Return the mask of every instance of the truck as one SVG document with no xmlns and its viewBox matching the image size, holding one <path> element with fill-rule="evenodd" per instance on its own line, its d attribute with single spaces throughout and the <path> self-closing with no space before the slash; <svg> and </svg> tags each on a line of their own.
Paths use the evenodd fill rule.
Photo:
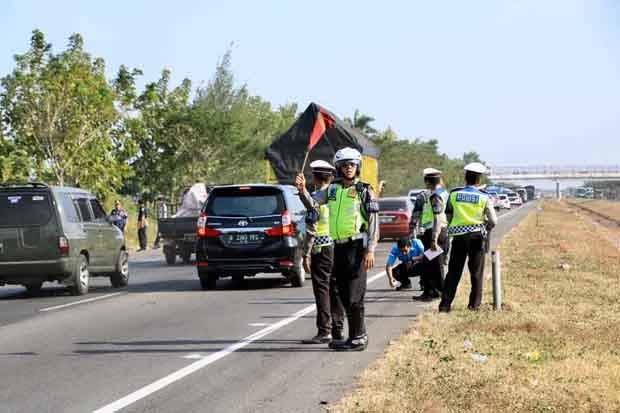
<svg viewBox="0 0 620 413">
<path fill-rule="evenodd" d="M 527 194 L 528 201 L 536 199 L 536 190 L 534 185 L 528 185 L 523 187 L 526 190 Z"/>
<path fill-rule="evenodd" d="M 207 186 L 203 183 L 197 183 L 186 189 L 183 194 L 181 204 L 176 213 L 172 217 L 158 218 L 158 231 L 163 241 L 163 251 L 167 265 L 175 265 L 177 256 L 182 259 L 183 263 L 188 264 L 191 262 L 191 256 L 196 252 L 197 230 L 197 222 L 202 208 L 208 196 L 208 191 Z"/>
</svg>

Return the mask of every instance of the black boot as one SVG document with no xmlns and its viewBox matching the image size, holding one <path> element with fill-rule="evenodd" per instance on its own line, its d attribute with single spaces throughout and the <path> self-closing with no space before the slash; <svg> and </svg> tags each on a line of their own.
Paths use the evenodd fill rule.
<svg viewBox="0 0 620 413">
<path fill-rule="evenodd" d="M 368 338 L 367 334 L 357 338 L 347 340 L 343 342 L 334 342 L 330 343 L 329 348 L 336 351 L 363 351 L 367 348 L 368 344 Z"/>
</svg>

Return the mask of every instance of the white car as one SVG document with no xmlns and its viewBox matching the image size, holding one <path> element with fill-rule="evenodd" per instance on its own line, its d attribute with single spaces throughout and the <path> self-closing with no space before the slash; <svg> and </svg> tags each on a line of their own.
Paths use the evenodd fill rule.
<svg viewBox="0 0 620 413">
<path fill-rule="evenodd" d="M 490 205 L 494 208 L 497 209 L 501 208 L 500 207 L 499 204 L 498 195 L 496 192 L 488 192 Z"/>
<path fill-rule="evenodd" d="M 522 199 L 521 198 L 518 193 L 514 192 L 509 192 L 507 195 L 511 205 L 517 206 L 521 206 L 523 203 Z"/>
<path fill-rule="evenodd" d="M 498 194 L 497 197 L 498 200 L 497 203 L 498 206 L 495 208 L 502 209 L 511 209 L 512 206 L 507 194 Z"/>
</svg>

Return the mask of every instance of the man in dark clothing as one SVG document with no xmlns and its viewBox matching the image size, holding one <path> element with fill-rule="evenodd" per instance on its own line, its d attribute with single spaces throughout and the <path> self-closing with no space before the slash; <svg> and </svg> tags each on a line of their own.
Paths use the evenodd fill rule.
<svg viewBox="0 0 620 413">
<path fill-rule="evenodd" d="M 138 251 L 142 251 L 146 250 L 147 246 L 147 230 L 148 224 L 147 220 L 148 216 L 146 207 L 143 200 L 140 200 L 139 203 L 137 224 L 138 232 L 139 245 L 140 247 Z"/>
<path fill-rule="evenodd" d="M 114 226 L 116 226 L 124 233 L 128 218 L 127 212 L 123 209 L 119 200 L 115 200 L 114 209 L 110 213 L 110 217 Z"/>
</svg>

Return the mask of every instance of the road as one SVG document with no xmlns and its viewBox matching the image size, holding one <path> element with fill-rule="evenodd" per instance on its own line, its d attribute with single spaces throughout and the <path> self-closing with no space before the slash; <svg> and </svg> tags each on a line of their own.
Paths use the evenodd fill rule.
<svg viewBox="0 0 620 413">
<path fill-rule="evenodd" d="M 389 341 L 399 336 L 420 312 L 431 307 L 411 301 L 412 292 L 396 292 L 389 289 L 382 268 L 390 243 L 381 243 L 377 257 L 377 267 L 370 273 L 367 297 L 367 324 L 370 340 L 368 351 L 360 353 L 333 353 L 324 346 L 301 345 L 300 340 L 315 334 L 312 294 L 309 279 L 304 288 L 292 288 L 276 276 L 250 279 L 239 289 L 229 280 L 219 281 L 217 291 L 201 291 L 193 266 L 166 266 L 158 251 L 132 258 L 130 288 L 121 291 L 111 289 L 107 280 L 95 280 L 93 292 L 85 297 L 70 297 L 60 287 L 46 286 L 40 297 L 27 297 L 22 288 L 0 287 L 0 412 L 109 412 L 121 410 L 125 412 L 318 412 L 339 399 L 354 383 L 356 376 L 383 352 Z M 494 235 L 494 243 L 524 217 L 535 205 L 531 203 L 502 217 Z"/>
</svg>

